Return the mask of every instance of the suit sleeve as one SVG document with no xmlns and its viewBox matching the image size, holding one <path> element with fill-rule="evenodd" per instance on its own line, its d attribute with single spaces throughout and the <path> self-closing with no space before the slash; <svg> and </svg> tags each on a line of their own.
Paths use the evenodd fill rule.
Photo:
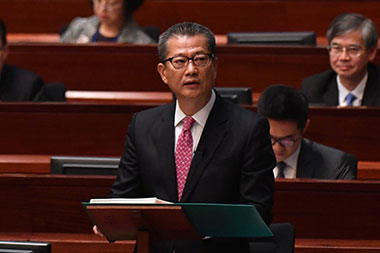
<svg viewBox="0 0 380 253">
<path fill-rule="evenodd" d="M 41 77 L 37 76 L 36 77 L 33 81 L 32 86 L 31 97 L 28 99 L 31 101 L 43 101 L 45 97 L 44 90 L 44 83 Z"/>
<path fill-rule="evenodd" d="M 137 112 L 133 117 L 129 126 L 124 149 L 124 152 L 121 158 L 118 170 L 118 175 L 113 185 L 112 185 L 110 197 L 123 197 L 130 198 L 141 197 L 142 192 L 141 187 L 140 170 L 137 157 L 137 153 L 135 145 L 134 137 L 136 125 Z"/>
<path fill-rule="evenodd" d="M 354 155 L 345 153 L 343 156 L 341 165 L 340 165 L 338 178 L 336 179 L 348 179 L 346 180 L 356 179 L 357 177 L 357 159 Z"/>
<path fill-rule="evenodd" d="M 246 151 L 244 154 L 244 161 L 242 169 L 241 188 L 241 192 L 244 199 L 253 204 L 254 204 L 266 223 L 270 225 L 272 218 L 272 210 L 274 198 L 274 180 L 273 169 L 275 166 L 275 159 L 269 135 L 269 125 L 266 119 L 261 117 L 255 125 L 247 144 Z"/>
</svg>

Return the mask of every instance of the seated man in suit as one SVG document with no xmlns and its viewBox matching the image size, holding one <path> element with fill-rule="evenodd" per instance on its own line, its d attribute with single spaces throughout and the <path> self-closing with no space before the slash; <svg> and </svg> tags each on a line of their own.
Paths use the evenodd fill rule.
<svg viewBox="0 0 380 253">
<path fill-rule="evenodd" d="M 172 202 L 253 204 L 267 224 L 271 223 L 274 188 L 273 168 L 275 167 L 275 159 L 270 141 L 268 122 L 265 118 L 239 106 L 223 100 L 214 89 L 217 72 L 218 60 L 215 54 L 215 37 L 209 29 L 196 23 L 185 22 L 174 25 L 161 35 L 158 44 L 159 60 L 157 69 L 163 81 L 177 97 L 175 102 L 148 110 L 136 113 L 129 126 L 125 146 L 125 150 L 120 162 L 118 175 L 111 191 L 111 197 L 125 197 L 130 198 L 155 197 Z M 152 252 L 182 253 L 189 252 L 248 252 L 249 248 L 247 240 L 231 239 L 218 239 L 212 238 L 198 241 L 163 241 L 152 246 Z M 93 231 L 98 232 L 95 226 Z"/>
<path fill-rule="evenodd" d="M 5 25 L 1 19 L 0 22 L 0 88 L 0 101 L 37 101 L 41 100 L 43 92 L 43 88 L 44 84 L 41 78 L 37 75 L 30 71 L 6 64 L 4 63 L 7 57 L 8 51 L 6 36 L 6 29 Z"/>
<path fill-rule="evenodd" d="M 300 93 L 294 88 L 282 85 L 275 85 L 267 88 L 260 97 L 258 102 L 257 109 L 259 113 L 268 119 L 270 126 L 270 132 L 273 148 L 277 161 L 277 166 L 274 170 L 274 173 L 277 178 L 307 178 L 330 179 L 355 179 L 357 170 L 357 158 L 353 155 L 347 154 L 339 150 L 316 143 L 303 138 L 303 134 L 306 130 L 309 123 L 308 116 L 308 102 L 304 95 Z"/>
<path fill-rule="evenodd" d="M 376 28 L 371 20 L 359 14 L 348 13 L 335 18 L 327 32 L 328 45 L 330 63 L 332 70 L 311 76 L 303 80 L 301 92 L 307 96 L 310 104 L 314 104 L 332 106 L 380 106 L 380 68 L 374 64 L 369 62 L 374 60 L 377 52 L 378 36 Z"/>
</svg>

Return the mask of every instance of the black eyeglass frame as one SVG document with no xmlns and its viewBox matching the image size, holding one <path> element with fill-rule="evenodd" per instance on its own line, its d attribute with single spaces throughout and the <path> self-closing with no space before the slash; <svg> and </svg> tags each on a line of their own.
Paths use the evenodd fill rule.
<svg viewBox="0 0 380 253">
<path fill-rule="evenodd" d="M 212 61 L 213 61 L 215 57 L 215 54 L 207 53 L 209 54 L 199 53 L 201 54 L 197 54 L 192 57 L 189 57 L 180 55 L 168 58 L 160 62 L 164 64 L 169 61 L 175 69 L 182 69 L 187 66 L 190 60 L 194 63 L 195 66 L 199 67 L 194 62 L 194 58 L 200 55 L 206 55 L 211 58 L 209 59 Z M 173 59 L 178 57 L 183 57 L 187 58 L 187 63 L 181 68 L 175 68 L 172 62 Z M 203 66 L 202 67 L 209 65 L 207 64 Z"/>
<path fill-rule="evenodd" d="M 290 147 L 295 145 L 295 144 L 298 140 L 298 138 L 294 139 L 290 137 L 276 138 L 275 138 L 271 136 L 271 140 L 272 146 L 276 144 L 277 143 L 278 143 L 283 147 Z M 283 141 L 288 141 L 292 143 L 289 145 L 284 145 Z"/>
</svg>

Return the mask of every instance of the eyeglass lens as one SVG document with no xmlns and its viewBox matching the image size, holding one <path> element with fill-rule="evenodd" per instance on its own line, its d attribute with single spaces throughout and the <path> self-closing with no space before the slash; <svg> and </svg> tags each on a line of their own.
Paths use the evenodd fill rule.
<svg viewBox="0 0 380 253">
<path fill-rule="evenodd" d="M 278 142 L 281 146 L 288 147 L 293 146 L 295 142 L 296 141 L 290 138 L 277 138 L 279 139 L 271 137 L 271 141 L 272 145 L 273 145 Z"/>
<path fill-rule="evenodd" d="M 344 47 L 340 45 L 333 45 L 329 47 L 329 50 L 330 54 L 335 55 L 340 55 L 345 51 L 349 56 L 354 57 L 358 56 L 361 54 L 362 50 L 362 48 L 358 46 L 352 46 Z"/>
</svg>

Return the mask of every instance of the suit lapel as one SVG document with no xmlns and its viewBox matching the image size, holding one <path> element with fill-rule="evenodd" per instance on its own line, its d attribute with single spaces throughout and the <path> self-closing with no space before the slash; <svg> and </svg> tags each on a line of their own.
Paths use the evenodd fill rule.
<svg viewBox="0 0 380 253">
<path fill-rule="evenodd" d="M 334 106 L 339 105 L 339 101 L 338 97 L 339 97 L 337 85 L 336 79 L 336 75 L 333 76 L 335 77 L 331 79 L 327 89 L 327 91 L 324 95 L 324 100 L 326 105 L 329 106 Z"/>
<path fill-rule="evenodd" d="M 298 157 L 297 170 L 296 177 L 299 178 L 312 178 L 314 173 L 314 169 L 312 161 L 311 148 L 307 140 L 303 139 L 301 145 L 300 152 Z"/>
<path fill-rule="evenodd" d="M 177 184 L 175 163 L 174 152 L 174 138 L 175 134 L 174 129 L 174 120 L 175 102 L 168 105 L 169 109 L 164 110 L 160 118 L 152 132 L 154 137 L 154 142 L 157 147 L 159 160 L 157 161 L 159 165 L 158 167 L 163 174 L 166 184 L 165 188 L 166 188 L 171 201 L 177 201 L 178 198 L 177 193 Z"/>
<path fill-rule="evenodd" d="M 194 156 L 191 165 L 187 179 L 182 198 L 181 202 L 186 202 L 190 197 L 192 192 L 196 186 L 202 174 L 215 153 L 216 149 L 219 147 L 226 132 L 226 128 L 225 126 L 227 122 L 226 111 L 224 108 L 224 102 L 221 97 L 217 94 L 216 100 L 212 110 L 211 111 L 207 121 Z"/>
<path fill-rule="evenodd" d="M 365 88 L 361 105 L 370 105 L 374 104 L 374 100 L 376 96 L 376 91 L 378 88 L 378 81 L 379 79 L 377 71 L 376 71 L 373 69 L 371 64 L 369 64 L 368 69 L 368 79 Z"/>
</svg>

